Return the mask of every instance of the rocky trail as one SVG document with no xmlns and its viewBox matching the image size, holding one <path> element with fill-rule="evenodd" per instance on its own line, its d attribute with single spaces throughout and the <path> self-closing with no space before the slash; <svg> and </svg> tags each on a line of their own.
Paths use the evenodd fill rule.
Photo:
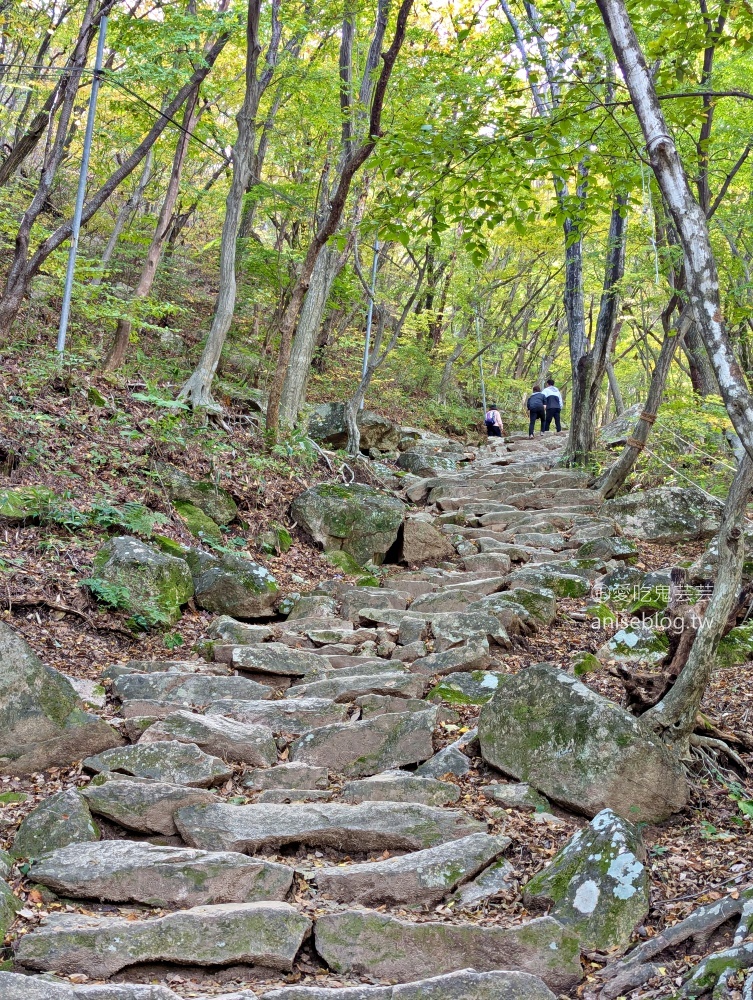
<svg viewBox="0 0 753 1000">
<path fill-rule="evenodd" d="M 600 664 L 650 655 L 652 636 L 629 632 L 627 654 L 609 630 L 600 635 L 597 657 L 584 646 L 593 633 L 582 612 L 596 590 L 663 585 L 670 567 L 638 565 L 649 544 L 662 557 L 685 545 L 698 554 L 718 521 L 718 507 L 682 490 L 659 490 L 603 503 L 584 472 L 558 468 L 562 434 L 529 440 L 520 435 L 471 450 L 449 445 L 411 449 L 401 464 L 411 472 L 401 498 L 364 487 L 315 486 L 294 502 L 294 517 L 320 544 L 343 548 L 361 563 L 399 548 L 402 562 L 421 569 L 394 568 L 379 586 L 357 586 L 337 577 L 296 600 L 285 620 L 272 620 L 264 603 L 238 617 L 267 619 L 254 624 L 221 614 L 212 622 L 206 659 L 129 661 L 104 670 L 107 701 L 96 714 L 82 706 L 65 678 L 43 666 L 18 633 L 0 624 L 1 658 L 14 664 L 15 686 L 0 717 L 3 788 L 29 772 L 43 792 L 46 771 L 58 776 L 76 760 L 83 765 L 7 831 L 9 852 L 0 857 L 0 928 L 7 927 L 14 954 L 0 975 L 0 1000 L 162 1000 L 202 996 L 278 1000 L 543 1000 L 559 995 L 666 996 L 695 970 L 688 995 L 701 995 L 710 973 L 674 950 L 652 965 L 646 943 L 701 901 L 724 911 L 702 922 L 703 954 L 725 944 L 747 948 L 746 849 L 731 845 L 726 869 L 704 870 L 710 887 L 740 874 L 732 895 L 704 888 L 659 916 L 653 903 L 683 892 L 665 857 L 688 824 L 676 820 L 697 793 L 679 759 L 617 702 L 622 689 Z M 556 664 L 537 662 L 558 623 L 583 637 L 583 646 Z M 646 961 L 612 962 L 638 940 Z M 712 936 L 732 926 L 734 941 Z"/>
</svg>

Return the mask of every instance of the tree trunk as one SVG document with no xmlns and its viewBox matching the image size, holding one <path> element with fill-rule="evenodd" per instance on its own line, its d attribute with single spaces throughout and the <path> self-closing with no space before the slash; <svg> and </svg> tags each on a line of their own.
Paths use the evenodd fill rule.
<svg viewBox="0 0 753 1000">
<path fill-rule="evenodd" d="M 308 290 L 316 260 L 325 245 L 338 228 L 353 179 L 374 150 L 378 137 L 382 136 L 381 121 L 385 97 L 392 70 L 404 40 L 407 22 L 414 0 L 402 0 L 391 47 L 382 55 L 383 65 L 375 86 L 366 140 L 347 155 L 324 219 L 311 242 L 280 325 L 280 345 L 277 366 L 271 383 L 266 418 L 266 430 L 275 436 L 279 426 L 279 413 L 282 390 L 290 359 L 293 334 L 305 294 Z M 387 6 L 384 0 L 380 0 L 378 22 L 386 24 Z M 381 30 L 377 27 L 375 37 Z"/>
<path fill-rule="evenodd" d="M 617 417 L 624 412 L 625 408 L 620 388 L 611 362 L 607 362 L 606 369 L 609 384 L 614 402 Z"/>
<path fill-rule="evenodd" d="M 265 72 L 260 77 L 257 72 L 260 53 L 259 28 L 261 0 L 249 0 L 246 27 L 246 82 L 243 106 L 237 116 L 238 135 L 232 154 L 233 171 L 231 185 L 227 195 L 220 247 L 219 288 L 209 333 L 199 363 L 180 391 L 179 397 L 187 399 L 194 408 L 219 409 L 212 399 L 211 387 L 220 359 L 226 336 L 233 318 L 236 294 L 236 279 L 235 270 L 238 235 L 244 199 L 252 174 L 256 132 L 256 119 L 262 95 L 271 81 L 278 54 L 281 32 L 278 16 L 280 0 L 273 0 L 272 13 L 272 37 L 267 51 Z"/>
<path fill-rule="evenodd" d="M 673 686 L 661 701 L 642 716 L 642 720 L 661 734 L 662 738 L 684 749 L 690 735 L 695 727 L 697 714 L 714 668 L 717 648 L 741 587 L 745 542 L 742 521 L 753 486 L 753 460 L 746 454 L 736 473 L 725 506 L 718 538 L 718 556 L 714 589 L 685 666 Z"/>
<path fill-rule="evenodd" d="M 660 406 L 667 378 L 678 344 L 682 339 L 683 331 L 690 323 L 689 310 L 686 309 L 681 316 L 677 330 L 666 334 L 652 375 L 645 405 L 630 438 L 619 458 L 597 481 L 597 485 L 606 499 L 614 497 L 625 482 L 639 457 L 647 440 Z"/>
<path fill-rule="evenodd" d="M 464 345 L 460 340 L 453 349 L 452 353 L 446 360 L 443 369 L 438 392 L 438 402 L 443 405 L 446 404 L 452 377 L 453 366 L 463 351 Z"/>
<path fill-rule="evenodd" d="M 325 247 L 317 259 L 302 307 L 291 349 L 290 362 L 286 375 L 280 405 L 280 422 L 283 427 L 294 427 L 304 401 L 308 377 L 327 302 L 334 282 L 345 264 L 341 253 L 330 247 Z"/>
<path fill-rule="evenodd" d="M 718 275 L 704 212 L 692 194 L 674 141 L 670 135 L 658 99 L 653 79 L 649 71 L 623 0 L 597 0 L 598 5 L 643 132 L 652 167 L 663 196 L 678 233 L 683 250 L 687 290 L 695 321 L 715 372 L 728 413 L 748 455 L 753 456 L 753 400 L 733 350 L 722 314 Z"/>
<path fill-rule="evenodd" d="M 184 111 L 181 131 L 176 145 L 171 172 L 162 206 L 155 229 L 132 300 L 142 300 L 148 297 L 152 289 L 165 241 L 179 193 L 181 177 L 190 139 L 197 120 L 196 110 L 199 93 L 198 87 L 188 97 Z M 105 360 L 105 370 L 116 370 L 124 361 L 130 339 L 132 324 L 131 320 L 121 317 L 118 322 L 114 338 Z"/>
<path fill-rule="evenodd" d="M 129 216 L 137 212 L 142 200 L 144 191 L 151 177 L 153 161 L 153 149 L 150 149 L 145 161 L 142 173 L 133 192 L 120 209 L 108 242 L 100 260 L 97 275 L 91 280 L 90 284 L 93 288 L 101 285 L 103 276 L 112 257 L 119 238 Z"/>
<path fill-rule="evenodd" d="M 700 396 L 719 395 L 719 386 L 716 377 L 703 341 L 694 324 L 692 324 L 685 339 L 685 352 L 688 360 L 693 388 Z"/>
<path fill-rule="evenodd" d="M 587 464 L 595 444 L 597 406 L 617 317 L 619 284 L 624 272 L 626 230 L 625 197 L 618 196 L 611 215 L 603 288 L 597 321 L 593 347 L 588 349 L 584 331 L 574 329 L 576 304 L 570 303 L 568 315 L 571 343 L 571 359 L 573 375 L 573 386 L 569 434 L 563 462 L 568 465 Z M 579 297 L 578 316 L 583 317 L 582 291 Z M 580 252 L 577 260 L 580 266 Z"/>
</svg>

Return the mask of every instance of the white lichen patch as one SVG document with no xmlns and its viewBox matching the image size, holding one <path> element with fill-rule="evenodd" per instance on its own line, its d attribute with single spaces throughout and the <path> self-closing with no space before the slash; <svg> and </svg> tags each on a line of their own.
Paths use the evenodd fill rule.
<svg viewBox="0 0 753 1000">
<path fill-rule="evenodd" d="M 626 852 L 613 859 L 607 873 L 616 883 L 613 892 L 617 898 L 625 900 L 634 896 L 637 890 L 636 885 L 642 875 L 644 867 L 631 852 Z"/>
<path fill-rule="evenodd" d="M 573 907 L 585 915 L 593 913 L 599 901 L 600 891 L 599 887 L 595 881 L 589 879 L 584 882 L 577 890 L 573 899 Z"/>
</svg>

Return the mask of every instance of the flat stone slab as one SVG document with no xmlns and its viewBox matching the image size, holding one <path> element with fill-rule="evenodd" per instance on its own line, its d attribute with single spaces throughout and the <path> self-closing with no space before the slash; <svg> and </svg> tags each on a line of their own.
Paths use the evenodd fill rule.
<svg viewBox="0 0 753 1000">
<path fill-rule="evenodd" d="M 381 861 L 344 866 L 316 869 L 311 876 L 322 894 L 343 903 L 357 903 L 367 906 L 377 906 L 381 904 L 415 906 L 437 904 L 460 883 L 474 876 L 499 857 L 511 842 L 510 838 L 479 833 L 424 850 Z"/>
<path fill-rule="evenodd" d="M 432 738 L 437 712 L 435 707 L 427 705 L 426 712 L 388 713 L 353 723 L 338 724 L 317 729 L 296 740 L 290 747 L 290 759 L 318 766 L 323 766 L 349 777 L 364 777 L 389 769 L 426 760 L 433 754 Z"/>
<path fill-rule="evenodd" d="M 98 778 L 81 790 L 91 811 L 136 832 L 169 835 L 174 835 L 178 832 L 173 819 L 176 810 L 189 805 L 219 803 L 218 797 L 212 792 L 175 784 L 132 778 L 117 774 L 102 774 L 103 782 Z"/>
<path fill-rule="evenodd" d="M 170 715 L 146 729 L 138 741 L 139 745 L 168 741 L 176 741 L 195 744 L 204 752 L 227 761 L 247 764 L 256 767 L 273 766 L 277 761 L 277 749 L 271 729 L 265 726 L 242 723 L 219 715 L 199 715 L 184 710 Z"/>
<path fill-rule="evenodd" d="M 415 802 L 433 806 L 452 805 L 460 799 L 460 790 L 456 785 L 429 777 L 422 777 L 408 771 L 394 770 L 385 772 L 360 780 L 347 782 L 344 786 L 342 796 L 344 800 L 352 802 L 371 801 Z"/>
<path fill-rule="evenodd" d="M 555 1000 L 554 994 L 536 977 L 520 972 L 496 971 L 483 973 L 467 970 L 395 986 L 363 986 L 340 988 L 329 988 L 298 986 L 285 987 L 263 994 L 262 1000 Z M 20 997 L 11 1000 L 27 1000 Z"/>
<path fill-rule="evenodd" d="M 61 981 L 56 982 L 44 978 L 12 973 L 0 972 L 0 996 L 5 1000 L 180 1000 L 173 991 L 164 986 L 117 983 L 77 986 Z"/>
<path fill-rule="evenodd" d="M 158 961 L 207 966 L 248 963 L 289 972 L 299 948 L 311 927 L 311 921 L 284 902 L 225 903 L 183 910 L 155 919 L 134 921 L 118 917 L 101 917 L 66 914 L 51 914 L 40 927 L 21 937 L 16 958 L 21 965 L 36 970 L 54 970 L 65 975 L 82 972 L 91 978 L 109 978 L 120 970 L 136 963 Z"/>
<path fill-rule="evenodd" d="M 318 655 L 308 650 L 294 649 L 281 643 L 272 642 L 260 644 L 233 646 L 231 663 L 238 669 L 256 673 L 265 673 L 290 676 L 302 676 L 317 665 Z"/>
<path fill-rule="evenodd" d="M 273 688 L 242 677 L 207 676 L 195 674 L 171 673 L 151 673 L 147 674 L 129 674 L 118 677 L 113 683 L 113 693 L 123 701 L 142 700 L 168 701 L 173 704 L 188 707 L 203 707 L 221 699 L 255 700 L 269 698 L 273 693 Z"/>
<path fill-rule="evenodd" d="M 187 908 L 199 905 L 284 899 L 292 882 L 293 870 L 287 866 L 230 852 L 208 852 L 188 848 L 166 847 L 128 841 L 108 840 L 90 844 L 75 844 L 52 852 L 33 865 L 32 880 L 66 896 L 112 902 L 136 902 L 154 906 Z"/>
<path fill-rule="evenodd" d="M 582 980 L 579 940 L 552 917 L 544 917 L 509 928 L 480 926 L 473 924 L 411 923 L 374 911 L 348 910 L 320 916 L 315 924 L 316 951 L 333 971 L 407 982 L 418 977 L 446 973 L 471 966 L 477 971 L 489 971 L 501 966 L 509 970 L 527 972 L 542 979 L 553 991 L 566 992 Z"/>
<path fill-rule="evenodd" d="M 485 638 L 480 640 L 475 640 L 466 644 L 440 652 L 435 652 L 415 660 L 411 665 L 411 670 L 428 675 L 444 675 L 458 672 L 482 670 L 490 665 L 491 659 L 488 642 Z"/>
<path fill-rule="evenodd" d="M 285 762 L 268 769 L 257 769 L 247 772 L 243 781 L 243 787 L 260 790 L 267 789 L 304 789 L 309 790 L 326 788 L 328 783 L 328 772 L 326 768 L 314 767 L 297 762 Z"/>
<path fill-rule="evenodd" d="M 501 860 L 492 864 L 471 881 L 464 884 L 453 894 L 452 901 L 462 908 L 474 908 L 501 893 L 509 891 L 513 886 L 512 879 L 514 875 L 514 868 L 507 860 Z"/>
<path fill-rule="evenodd" d="M 347 716 L 348 708 L 347 704 L 340 704 L 328 699 L 316 698 L 300 698 L 269 701 L 221 700 L 210 704 L 205 711 L 207 715 L 225 715 L 244 723 L 268 726 L 274 733 L 303 734 L 320 727 L 340 722 Z"/>
<path fill-rule="evenodd" d="M 398 850 L 417 850 L 485 831 L 487 826 L 460 811 L 431 807 L 414 803 L 368 802 L 355 805 L 336 803 L 302 804 L 258 804 L 239 806 L 223 804 L 190 806 L 176 812 L 175 821 L 182 837 L 189 845 L 207 850 L 231 850 L 250 854 L 270 848 L 278 848 L 286 844 L 304 844 L 317 847 L 331 847 L 343 851 Z"/>
<path fill-rule="evenodd" d="M 336 675 L 291 687 L 286 694 L 292 698 L 297 696 L 330 698 L 339 702 L 350 702 L 360 695 L 372 693 L 385 695 L 396 694 L 408 698 L 421 698 L 425 692 L 427 684 L 423 678 L 403 672 L 388 673 L 381 672 L 375 674 L 342 676 L 336 671 Z"/>
<path fill-rule="evenodd" d="M 478 791 L 483 793 L 485 797 L 505 807 L 533 811 L 549 811 L 550 805 L 547 799 L 526 783 L 492 783 L 480 787 Z"/>
<path fill-rule="evenodd" d="M 233 773 L 224 762 L 217 757 L 206 754 L 194 744 L 174 740 L 152 743 L 115 748 L 84 760 L 83 767 L 94 772 L 118 772 L 176 784 L 202 788 L 222 783 Z"/>
</svg>

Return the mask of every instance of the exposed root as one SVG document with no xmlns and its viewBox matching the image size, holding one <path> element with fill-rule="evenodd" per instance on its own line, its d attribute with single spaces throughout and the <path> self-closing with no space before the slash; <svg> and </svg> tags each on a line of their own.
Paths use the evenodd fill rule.
<svg viewBox="0 0 753 1000">
<path fill-rule="evenodd" d="M 211 380 L 200 371 L 195 371 L 183 385 L 178 395 L 178 399 L 185 401 L 195 410 L 203 410 L 212 415 L 221 416 L 222 408 L 214 399 L 211 392 Z"/>
<path fill-rule="evenodd" d="M 658 967 L 652 960 L 665 951 L 691 938 L 703 940 L 733 917 L 740 916 L 732 947 L 709 956 L 696 966 L 681 992 L 682 997 L 698 997 L 716 988 L 721 981 L 720 990 L 726 989 L 726 981 L 734 972 L 753 967 L 753 942 L 743 943 L 753 924 L 753 887 L 741 892 L 737 899 L 730 895 L 713 903 L 700 907 L 683 920 L 637 946 L 625 957 L 609 964 L 597 974 L 610 981 L 602 988 L 601 996 L 608 1000 L 618 997 L 628 990 L 639 986 L 655 975 Z M 719 997 L 724 1000 L 725 992 L 720 992 Z"/>
</svg>

